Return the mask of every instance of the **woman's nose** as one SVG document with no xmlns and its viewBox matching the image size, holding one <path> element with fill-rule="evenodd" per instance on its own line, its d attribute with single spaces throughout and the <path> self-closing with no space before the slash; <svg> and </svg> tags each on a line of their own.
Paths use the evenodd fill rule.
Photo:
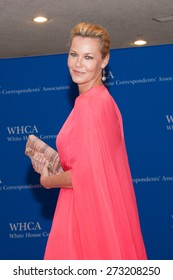
<svg viewBox="0 0 173 280">
<path fill-rule="evenodd" d="M 76 63 L 76 67 L 81 67 L 82 65 L 82 58 L 78 57 L 77 56 Z"/>
</svg>

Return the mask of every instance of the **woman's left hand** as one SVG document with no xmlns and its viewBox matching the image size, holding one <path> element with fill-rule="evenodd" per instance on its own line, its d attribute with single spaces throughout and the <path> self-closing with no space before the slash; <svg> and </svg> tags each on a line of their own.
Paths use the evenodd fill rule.
<svg viewBox="0 0 173 280">
<path fill-rule="evenodd" d="M 40 181 L 42 182 L 44 178 L 50 176 L 50 174 L 48 168 L 49 162 L 45 160 L 44 166 L 43 166 L 41 174 Z"/>
<path fill-rule="evenodd" d="M 44 166 L 46 162 L 46 159 L 43 153 L 35 153 L 34 156 L 33 155 L 31 162 L 32 160 L 32 165 L 34 169 L 37 173 L 41 174 Z"/>
</svg>

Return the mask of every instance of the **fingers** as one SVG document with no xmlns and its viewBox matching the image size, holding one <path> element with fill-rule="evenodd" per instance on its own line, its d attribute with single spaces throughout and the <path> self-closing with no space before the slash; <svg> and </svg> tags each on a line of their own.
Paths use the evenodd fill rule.
<svg viewBox="0 0 173 280">
<path fill-rule="evenodd" d="M 41 173 L 42 177 L 49 176 L 50 176 L 49 170 L 48 165 L 49 167 L 49 162 L 46 160 L 42 170 L 42 175 Z"/>
<path fill-rule="evenodd" d="M 41 174 L 41 173 L 46 162 L 46 160 L 43 153 L 35 153 L 35 154 L 32 158 L 32 164 L 34 169 L 37 173 Z"/>
<path fill-rule="evenodd" d="M 48 177 L 50 176 L 50 174 L 48 168 L 49 163 L 50 162 L 46 161 L 43 168 L 41 173 L 40 182 L 43 187 L 47 189 L 51 188 L 47 186 L 47 184 L 46 182 L 45 184 L 45 179 L 47 183 Z"/>
<path fill-rule="evenodd" d="M 35 153 L 34 157 L 33 155 L 33 160 L 36 162 L 38 162 L 43 165 L 44 165 L 46 161 L 45 157 L 43 153 Z"/>
</svg>

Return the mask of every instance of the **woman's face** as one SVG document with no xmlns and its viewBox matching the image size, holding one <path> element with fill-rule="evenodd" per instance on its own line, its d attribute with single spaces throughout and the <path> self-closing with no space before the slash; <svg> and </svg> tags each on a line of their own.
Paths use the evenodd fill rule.
<svg viewBox="0 0 173 280">
<path fill-rule="evenodd" d="M 68 65 L 71 76 L 73 81 L 78 84 L 79 88 L 81 86 L 86 86 L 86 89 L 98 83 L 98 79 L 101 82 L 102 70 L 107 64 L 107 58 L 103 59 L 101 55 L 100 48 L 100 43 L 99 39 L 85 37 L 77 36 L 73 38 L 70 49 L 68 57 Z"/>
</svg>

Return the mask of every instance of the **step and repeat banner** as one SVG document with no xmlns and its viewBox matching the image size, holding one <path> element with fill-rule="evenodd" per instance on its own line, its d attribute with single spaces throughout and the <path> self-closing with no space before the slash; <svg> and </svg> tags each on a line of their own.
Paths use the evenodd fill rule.
<svg viewBox="0 0 173 280">
<path fill-rule="evenodd" d="M 29 134 L 34 134 L 54 148 L 57 134 L 72 108 L 75 99 L 78 94 L 77 87 L 71 81 L 67 66 L 67 54 L 9 59 L 0 59 L 0 185 L 0 259 L 8 260 L 31 259 L 36 260 L 43 259 L 44 250 L 49 233 L 56 203 L 58 196 L 58 189 L 46 190 L 40 186 L 39 177 L 33 170 L 29 159 L 25 154 L 25 145 Z M 111 50 L 111 57 L 109 65 L 106 71 L 107 78 L 106 85 L 119 107 L 123 117 L 126 143 L 128 154 L 138 206 L 142 230 L 149 259 L 173 259 L 173 66 L 173 45 Z"/>
</svg>

